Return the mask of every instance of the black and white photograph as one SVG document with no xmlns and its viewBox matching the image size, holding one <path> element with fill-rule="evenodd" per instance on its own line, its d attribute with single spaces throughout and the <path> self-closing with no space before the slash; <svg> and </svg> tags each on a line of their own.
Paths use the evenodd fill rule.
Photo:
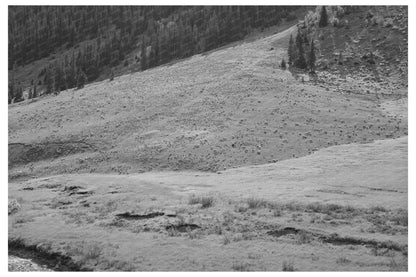
<svg viewBox="0 0 416 277">
<path fill-rule="evenodd" d="M 3 221 L 7 243 L 7 272 L 288 272 L 409 272 L 409 231 L 408 126 L 408 31 L 409 7 L 406 3 L 336 3 L 324 5 L 318 1 L 305 3 L 252 2 L 156 3 L 141 1 L 127 5 L 120 3 L 38 2 L 3 4 L 3 17 L 8 45 L 3 41 L 3 53 L 9 69 L 4 74 L 4 89 L 8 84 L 8 101 L 4 100 L 3 148 L 7 144 L 8 166 L 4 165 L 3 194 L 8 203 L 8 216 Z"/>
</svg>

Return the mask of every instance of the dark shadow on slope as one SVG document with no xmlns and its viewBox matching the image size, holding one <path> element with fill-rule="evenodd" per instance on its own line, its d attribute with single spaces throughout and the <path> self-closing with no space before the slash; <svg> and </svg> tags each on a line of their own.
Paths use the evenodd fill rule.
<svg viewBox="0 0 416 277">
<path fill-rule="evenodd" d="M 8 143 L 8 160 L 9 168 L 15 165 L 20 164 L 25 164 L 37 161 L 57 158 L 63 156 L 90 151 L 94 151 L 97 149 L 95 147 L 85 142 L 81 141 L 62 141 L 58 142 L 51 142 L 30 144 L 20 143 Z"/>
</svg>

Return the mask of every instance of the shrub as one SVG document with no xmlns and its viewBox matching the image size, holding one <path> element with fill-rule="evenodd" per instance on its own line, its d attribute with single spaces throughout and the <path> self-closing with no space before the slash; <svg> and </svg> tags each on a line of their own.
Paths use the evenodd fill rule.
<svg viewBox="0 0 416 277">
<path fill-rule="evenodd" d="M 230 243 L 231 242 L 231 238 L 230 235 L 227 234 L 223 236 L 223 240 L 222 241 L 223 245 L 226 245 Z"/>
<path fill-rule="evenodd" d="M 21 207 L 17 200 L 16 199 L 12 199 L 8 201 L 8 214 L 10 215 L 17 212 L 21 209 Z"/>
<path fill-rule="evenodd" d="M 405 210 L 399 210 L 399 213 L 395 215 L 391 218 L 391 222 L 392 221 L 397 225 L 406 226 L 407 228 L 408 224 L 408 212 Z"/>
</svg>

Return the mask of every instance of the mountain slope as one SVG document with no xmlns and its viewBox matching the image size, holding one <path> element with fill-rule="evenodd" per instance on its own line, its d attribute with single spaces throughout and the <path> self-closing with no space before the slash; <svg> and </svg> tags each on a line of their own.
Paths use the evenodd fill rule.
<svg viewBox="0 0 416 277">
<path fill-rule="evenodd" d="M 296 30 L 292 27 L 283 32 L 251 42 L 244 43 L 203 55 L 198 55 L 178 63 L 116 78 L 113 82 L 105 81 L 93 83 L 80 90 L 70 90 L 32 102 L 19 103 L 9 106 L 9 152 L 18 154 L 9 156 L 10 176 L 30 174 L 38 175 L 71 172 L 138 172 L 159 169 L 179 169 L 216 170 L 243 165 L 260 164 L 307 155 L 319 149 L 333 145 L 356 142 L 363 143 L 378 139 L 399 137 L 407 133 L 407 118 L 386 116 L 380 105 L 383 101 L 396 99 L 395 95 L 376 101 L 364 93 L 351 96 L 317 86 L 312 82 L 302 82 L 289 72 L 278 68 L 277 64 L 286 54 L 288 36 Z M 23 148 L 27 150 L 12 151 Z"/>
<path fill-rule="evenodd" d="M 41 97 L 35 101 L 9 104 L 9 251 L 54 257 L 55 270 L 67 268 L 116 271 L 198 270 L 205 271 L 277 271 L 281 270 L 322 271 L 404 271 L 408 270 L 407 151 L 407 98 L 394 92 L 377 97 L 364 91 L 348 94 L 278 67 L 278 62 L 286 57 L 287 41 L 296 26 L 253 41 L 245 41 L 173 64 L 88 85 L 83 89 L 66 91 L 56 96 Z"/>
</svg>

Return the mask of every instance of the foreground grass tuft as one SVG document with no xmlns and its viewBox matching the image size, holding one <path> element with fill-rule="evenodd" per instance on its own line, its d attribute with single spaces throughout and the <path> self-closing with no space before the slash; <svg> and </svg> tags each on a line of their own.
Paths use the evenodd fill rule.
<svg viewBox="0 0 416 277">
<path fill-rule="evenodd" d="M 284 261 L 282 264 L 282 271 L 295 271 L 295 269 L 293 263 L 294 262 L 290 262 Z"/>
<path fill-rule="evenodd" d="M 247 200 L 248 208 L 250 209 L 265 208 L 270 206 L 270 202 L 266 200 L 259 198 L 250 198 L 248 199 Z"/>
<path fill-rule="evenodd" d="M 208 208 L 214 205 L 214 197 L 212 196 L 202 195 L 198 196 L 194 195 L 191 195 L 189 198 L 188 202 L 190 205 L 201 204 L 202 208 Z"/>
<path fill-rule="evenodd" d="M 339 257 L 336 261 L 337 264 L 343 265 L 351 263 L 351 261 L 345 257 Z"/>
<path fill-rule="evenodd" d="M 232 265 L 232 269 L 235 271 L 249 271 L 250 264 L 241 262 L 237 262 L 239 263 L 235 263 Z"/>
</svg>

